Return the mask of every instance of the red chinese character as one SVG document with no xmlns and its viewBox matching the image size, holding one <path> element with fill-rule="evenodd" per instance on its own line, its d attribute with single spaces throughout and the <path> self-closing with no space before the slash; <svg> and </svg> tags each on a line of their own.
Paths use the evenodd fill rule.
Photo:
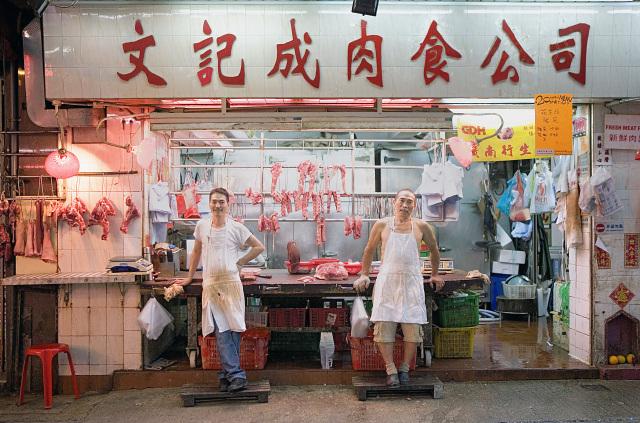
<svg viewBox="0 0 640 423">
<path fill-rule="evenodd" d="M 491 145 L 488 145 L 486 149 L 485 150 L 485 156 L 488 157 L 496 157 L 496 152 Z"/>
<path fill-rule="evenodd" d="M 375 50 L 376 72 L 374 76 L 367 76 L 367 79 L 373 84 L 383 88 L 382 69 L 381 59 L 382 61 L 381 49 L 383 37 L 376 35 L 367 35 L 366 30 L 367 22 L 361 19 L 361 37 L 353 41 L 348 44 L 348 80 L 351 80 L 352 70 L 352 63 L 360 59 L 361 60 L 354 74 L 357 75 L 363 70 L 367 70 L 369 73 L 373 73 L 373 66 L 366 60 L 375 58 L 372 50 L 366 48 L 366 42 L 373 42 Z M 353 54 L 357 48 L 355 58 Z"/>
<path fill-rule="evenodd" d="M 304 69 L 310 53 L 308 49 L 302 56 L 300 52 L 301 41 L 297 36 L 295 26 L 295 19 L 291 18 L 290 22 L 292 37 L 291 41 L 277 45 L 277 55 L 275 63 L 268 76 L 271 76 L 279 70 L 282 75 L 287 78 L 290 72 L 294 74 L 301 74 L 306 81 L 315 88 L 319 88 L 320 84 L 320 72 L 318 60 L 316 58 L 315 72 L 315 76 L 312 80 Z M 305 44 L 311 44 L 312 40 L 308 33 L 309 32 L 305 32 L 303 37 Z M 291 49 L 294 49 L 294 55 L 284 52 Z M 280 65 L 284 61 L 286 62 L 284 69 L 279 69 Z M 291 71 L 294 59 L 298 65 Z"/>
<path fill-rule="evenodd" d="M 416 52 L 411 58 L 413 62 L 421 56 L 427 45 L 432 46 L 426 49 L 423 74 L 425 83 L 427 85 L 434 81 L 439 76 L 449 83 L 449 73 L 442 69 L 447 65 L 447 60 L 442 60 L 443 50 L 447 57 L 458 59 L 462 57 L 460 53 L 448 44 L 440 33 L 437 28 L 437 21 L 432 21 L 425 37 Z M 443 45 L 437 45 L 438 41 Z"/>
<path fill-rule="evenodd" d="M 507 156 L 507 155 L 512 157 L 513 155 L 513 146 L 510 144 L 506 145 L 503 145 L 502 148 L 502 154 L 503 156 Z"/>
<path fill-rule="evenodd" d="M 217 64 L 218 76 L 223 84 L 234 85 L 244 85 L 245 78 L 244 61 L 242 58 L 239 74 L 235 76 L 227 76 L 222 73 L 221 64 L 222 60 L 231 56 L 231 51 L 237 36 L 230 34 L 224 34 L 216 39 L 217 45 L 225 44 L 224 48 L 217 52 L 218 63 Z M 199 55 L 202 60 L 199 65 L 198 77 L 202 86 L 210 84 L 212 79 L 213 69 L 210 65 L 212 60 L 210 56 L 212 52 L 210 48 Z M 194 53 L 211 45 L 213 41 L 213 37 L 208 37 L 193 44 Z M 212 31 L 206 19 L 203 24 L 203 33 L 206 35 L 211 35 Z"/>
<path fill-rule="evenodd" d="M 506 62 L 510 56 L 503 50 L 497 67 L 492 76 L 492 82 L 494 85 L 509 78 L 512 82 L 517 83 L 519 80 L 519 76 L 516 68 L 510 65 L 505 68 Z M 530 57 L 516 38 L 513 32 L 504 19 L 502 22 L 502 28 L 505 33 L 519 52 L 519 60 L 523 63 L 531 65 L 535 64 L 534 60 Z M 497 36 L 491 48 L 481 65 L 481 68 L 488 66 L 501 43 L 501 39 Z"/>
<path fill-rule="evenodd" d="M 580 33 L 580 59 L 579 72 L 569 72 L 569 76 L 571 77 L 582 85 L 585 85 L 586 79 L 586 70 L 587 48 L 588 38 L 590 30 L 590 25 L 584 23 L 581 23 L 559 30 L 559 35 L 563 37 L 575 32 Z M 570 69 L 575 54 L 571 51 L 565 50 L 556 53 L 552 55 L 553 64 L 556 70 L 559 71 Z M 565 49 L 575 46 L 575 39 L 569 39 L 564 41 L 553 44 L 549 46 L 551 52 Z"/>
<path fill-rule="evenodd" d="M 527 144 L 523 144 L 520 148 L 520 151 L 521 155 L 527 155 L 531 154 L 529 150 L 529 146 Z"/>
<path fill-rule="evenodd" d="M 151 85 L 162 86 L 166 86 L 167 82 L 163 78 L 149 70 L 144 64 L 145 53 L 147 48 L 156 45 L 154 37 L 150 35 L 135 41 L 122 43 L 124 53 L 129 53 L 133 51 L 138 51 L 140 55 L 136 57 L 132 54 L 130 54 L 129 62 L 134 65 L 134 69 L 130 73 L 124 74 L 117 72 L 117 74 L 123 81 L 128 81 L 143 71 L 146 76 L 148 81 Z M 140 20 L 136 20 L 134 25 L 136 33 L 143 35 L 143 29 Z"/>
</svg>

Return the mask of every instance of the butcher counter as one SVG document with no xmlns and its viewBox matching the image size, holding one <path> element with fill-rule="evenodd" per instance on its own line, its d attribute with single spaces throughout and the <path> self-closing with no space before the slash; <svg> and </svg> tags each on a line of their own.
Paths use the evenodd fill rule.
<svg viewBox="0 0 640 423">
<path fill-rule="evenodd" d="M 309 283 L 299 279 L 307 275 L 291 275 L 284 269 L 262 269 L 254 279 L 242 281 L 246 296 L 263 297 L 300 297 L 304 298 L 319 297 L 334 297 L 357 296 L 352 284 L 358 276 L 351 276 L 347 279 L 341 281 L 315 280 Z M 198 301 L 202 291 L 202 278 L 199 272 L 194 277 L 192 283 L 185 287 L 184 295 L 187 299 L 187 353 L 190 357 L 193 366 L 195 366 L 195 352 L 197 348 L 198 318 Z M 485 280 L 481 277 L 466 277 L 467 273 L 463 271 L 457 270 L 450 273 L 440 275 L 445 282 L 444 287 L 437 294 L 444 294 L 463 289 L 480 290 L 484 288 Z M 187 271 L 172 278 L 161 278 L 145 281 L 141 284 L 142 294 L 161 294 L 164 287 L 171 285 L 178 278 L 187 276 Z M 433 342 L 432 337 L 431 325 L 424 330 L 424 341 L 425 364 L 430 365 Z M 428 322 L 432 321 L 432 307 L 434 291 L 429 282 L 429 276 L 424 277 Z M 375 275 L 371 275 L 371 285 L 363 296 L 371 296 L 373 287 L 375 283 Z"/>
</svg>

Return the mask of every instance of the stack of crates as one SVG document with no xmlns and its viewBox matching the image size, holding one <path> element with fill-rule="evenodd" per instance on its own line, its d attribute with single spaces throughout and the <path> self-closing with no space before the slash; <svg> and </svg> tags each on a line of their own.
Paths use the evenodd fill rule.
<svg viewBox="0 0 640 423">
<path fill-rule="evenodd" d="M 254 328 L 243 332 L 241 336 L 240 364 L 243 369 L 262 369 L 265 367 L 268 355 L 270 333 L 267 328 Z M 205 337 L 199 336 L 198 341 L 201 347 L 202 369 L 214 369 L 218 370 L 222 368 L 221 365 L 215 337 L 210 335 Z"/>
<path fill-rule="evenodd" d="M 473 356 L 474 344 L 474 336 L 476 328 L 479 323 L 479 295 L 472 291 L 465 291 L 466 296 L 436 297 L 436 303 L 438 308 L 435 314 L 435 321 L 437 326 L 434 326 L 434 352 L 436 358 L 470 358 Z"/>
</svg>

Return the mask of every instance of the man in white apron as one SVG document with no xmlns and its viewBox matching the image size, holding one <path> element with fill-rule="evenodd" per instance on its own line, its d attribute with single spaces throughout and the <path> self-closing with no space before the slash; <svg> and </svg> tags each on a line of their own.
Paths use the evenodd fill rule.
<svg viewBox="0 0 640 423">
<path fill-rule="evenodd" d="M 354 283 L 354 287 L 358 293 L 364 292 L 370 283 L 369 274 L 374 253 L 381 244 L 382 264 L 373 289 L 373 307 L 371 319 L 374 324 L 374 339 L 385 362 L 388 386 L 395 387 L 409 382 L 409 365 L 413 360 L 417 347 L 423 340 L 422 325 L 428 323 L 425 300 L 424 283 L 419 255 L 419 246 L 422 240 L 429 248 L 433 273 L 429 282 L 439 290 L 445 283 L 437 274 L 440 259 L 438 247 L 433 230 L 428 223 L 411 217 L 416 205 L 416 196 L 411 190 L 403 189 L 396 194 L 393 217 L 378 220 L 372 228 L 369 239 L 363 254 L 361 275 Z M 396 369 L 393 359 L 393 350 L 398 322 L 401 324 L 404 338 L 404 356 L 402 364 Z"/>
<path fill-rule="evenodd" d="M 188 277 L 175 282 L 183 286 L 190 284 L 202 257 L 203 270 L 202 297 L 202 329 L 203 337 L 215 332 L 217 349 L 223 369 L 219 373 L 220 390 L 234 392 L 244 389 L 247 383 L 245 371 L 240 367 L 240 347 L 241 333 L 245 331 L 245 303 L 243 289 L 240 278 L 240 268 L 264 251 L 264 245 L 242 224 L 235 221 L 229 217 L 229 194 L 224 188 L 215 188 L 210 192 L 209 201 L 212 216 L 198 221 L 194 233 L 195 241 L 190 263 Z M 240 251 L 247 247 L 251 247 L 245 255 Z"/>
</svg>

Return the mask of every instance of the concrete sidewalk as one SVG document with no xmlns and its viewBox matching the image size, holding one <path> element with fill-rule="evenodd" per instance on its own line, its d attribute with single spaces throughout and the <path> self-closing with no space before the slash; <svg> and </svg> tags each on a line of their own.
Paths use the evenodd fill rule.
<svg viewBox="0 0 640 423">
<path fill-rule="evenodd" d="M 171 423 L 218 422 L 302 422 L 306 423 L 359 422 L 456 422 L 640 422 L 640 381 L 561 380 L 554 381 L 499 382 L 481 383 L 445 383 L 445 399 L 437 400 L 427 397 L 406 397 L 370 399 L 365 402 L 358 401 L 353 388 L 346 386 L 274 386 L 268 404 L 259 404 L 251 402 L 206 403 L 190 408 L 182 408 L 178 388 L 114 391 L 104 394 L 86 394 L 78 401 L 69 396 L 54 396 L 53 410 L 44 411 L 42 395 L 30 395 L 22 408 L 15 405 L 15 396 L 0 397 L 0 422 L 102 422 L 106 423 L 125 422 Z"/>
</svg>

